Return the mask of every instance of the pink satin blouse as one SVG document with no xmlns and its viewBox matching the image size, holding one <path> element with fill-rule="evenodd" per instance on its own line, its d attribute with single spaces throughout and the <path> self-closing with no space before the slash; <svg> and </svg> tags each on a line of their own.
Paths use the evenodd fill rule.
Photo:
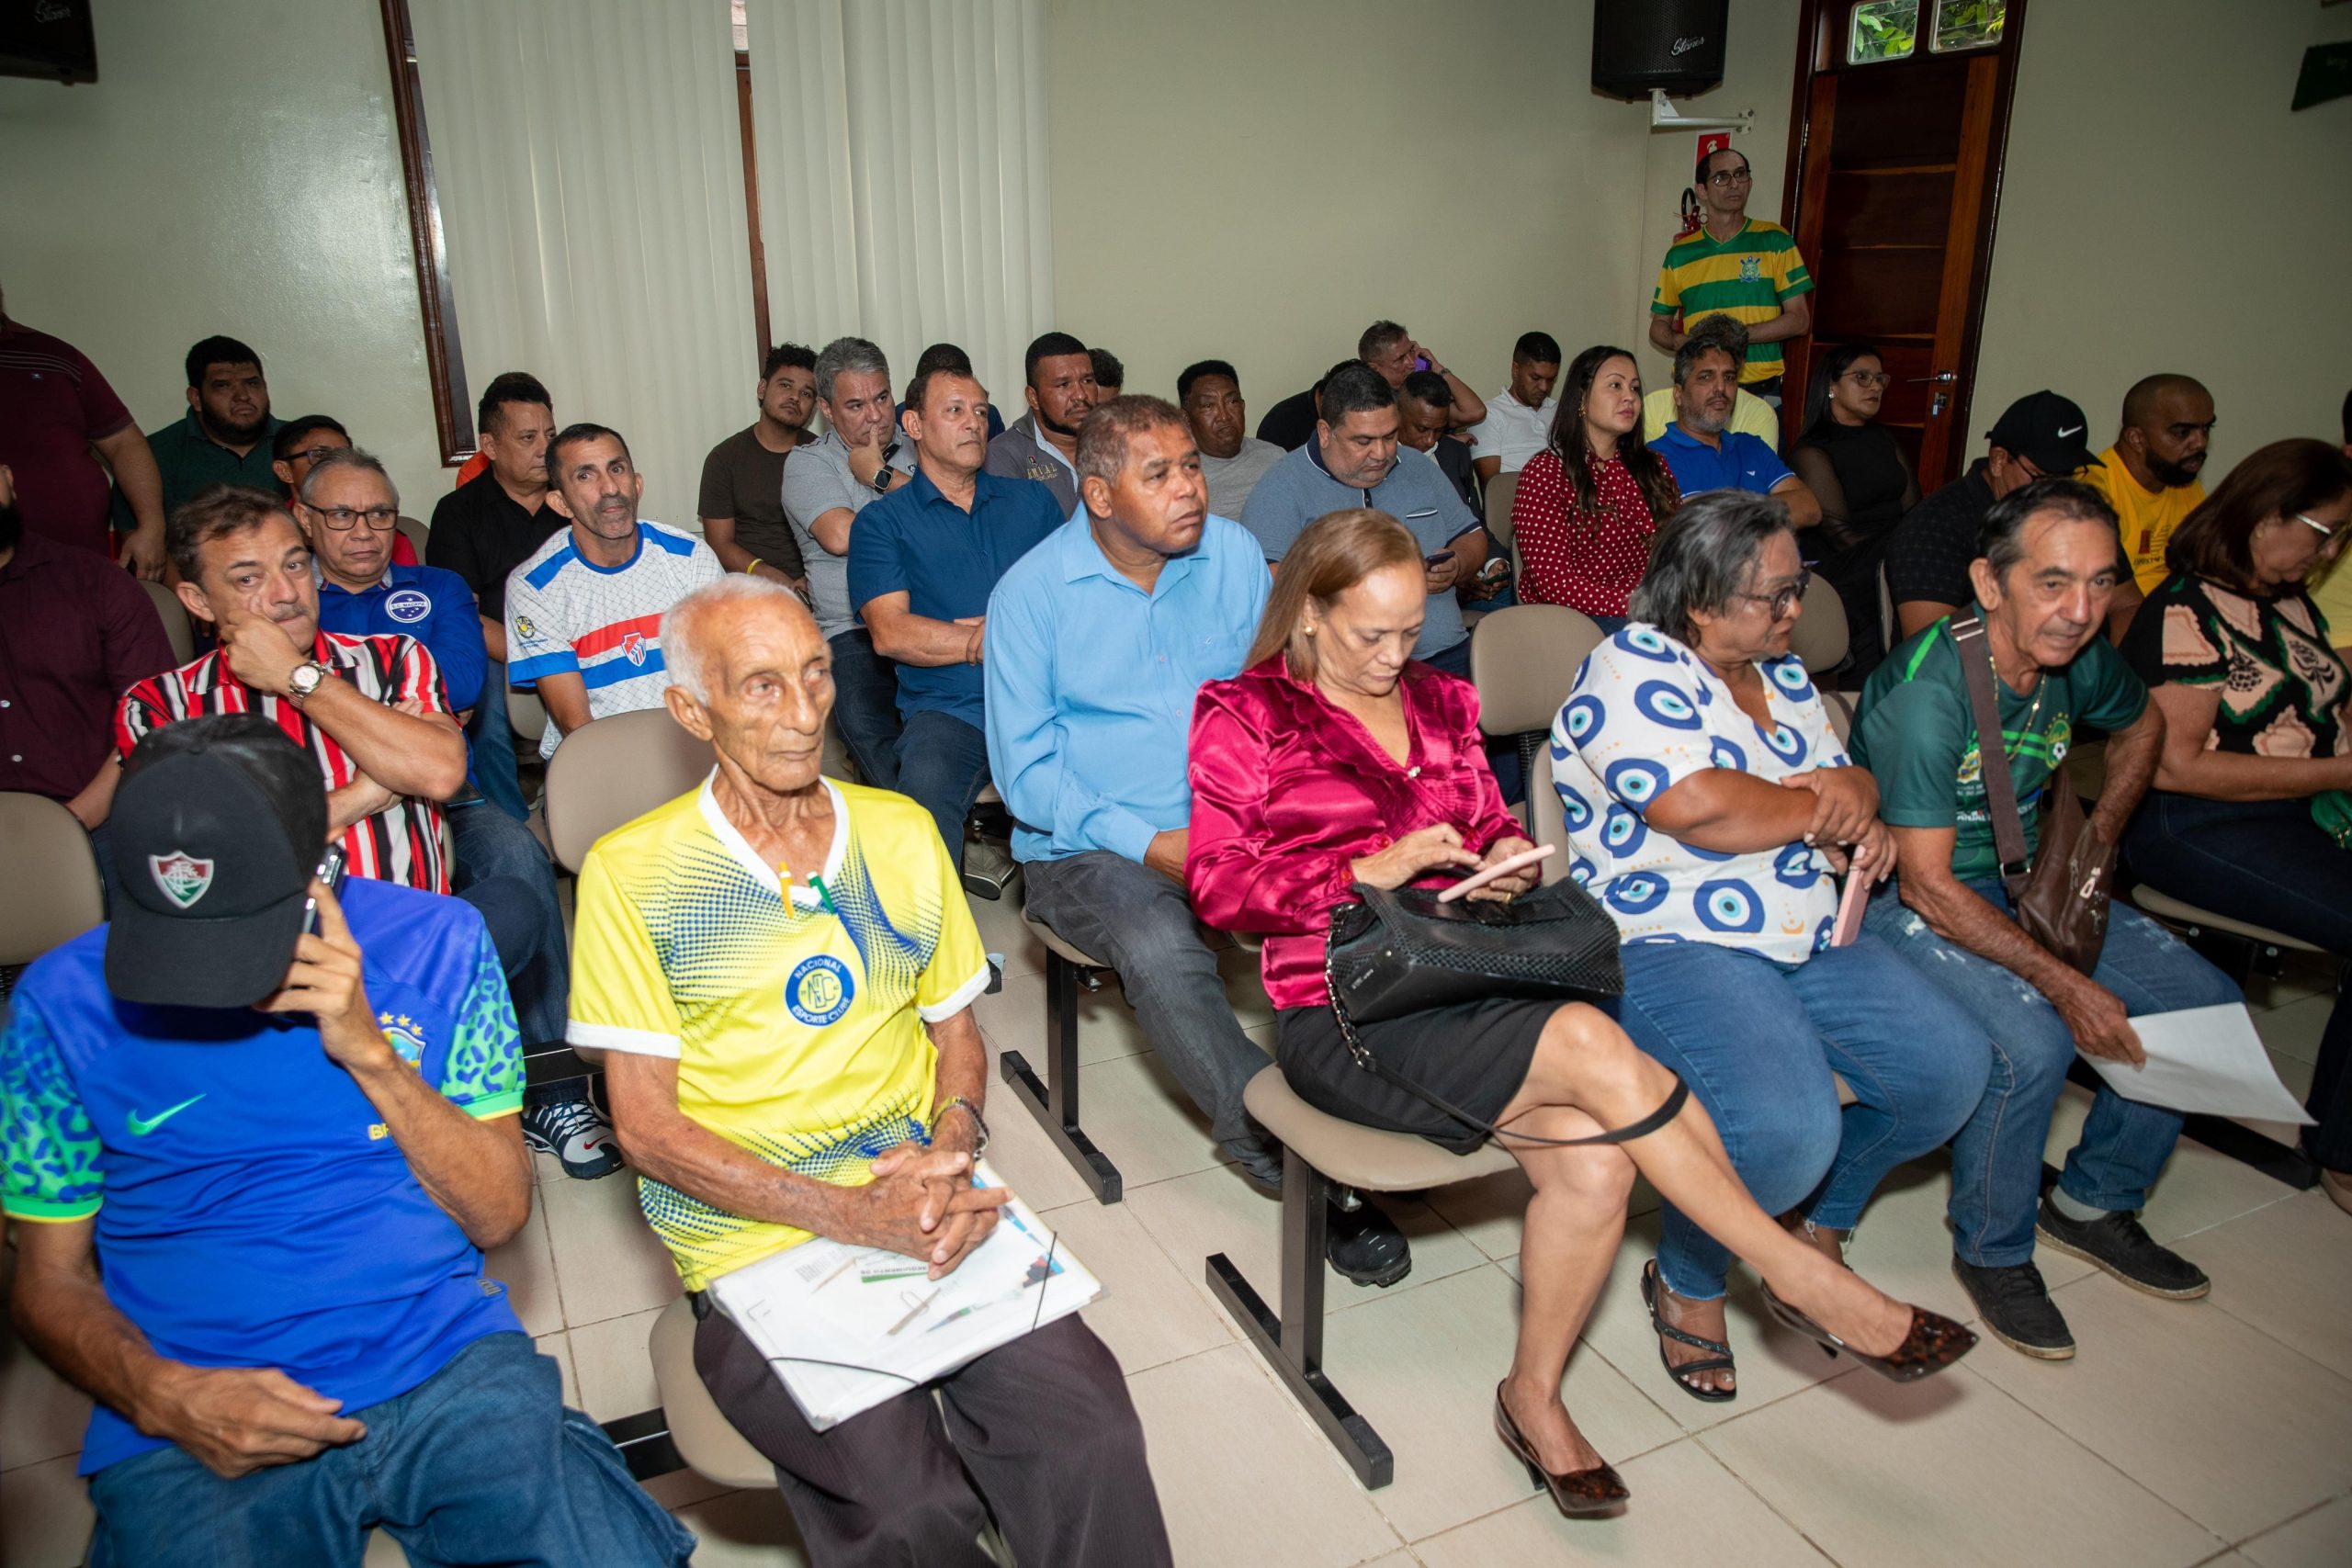
<svg viewBox="0 0 2352 1568">
<path fill-rule="evenodd" d="M 1188 763 L 1193 800 L 1185 874 L 1195 911 L 1211 927 L 1265 935 L 1261 966 L 1269 998 L 1277 1009 L 1324 1005 L 1328 998 L 1323 967 L 1329 916 L 1352 886 L 1351 863 L 1420 828 L 1450 822 L 1474 854 L 1524 829 L 1505 807 L 1484 751 L 1471 683 L 1413 661 L 1400 682 L 1411 742 L 1407 764 L 1399 767 L 1359 721 L 1292 676 L 1279 654 L 1231 679 L 1205 683 L 1196 699 Z M 1441 886 L 1460 875 L 1440 871 L 1421 880 Z"/>
</svg>

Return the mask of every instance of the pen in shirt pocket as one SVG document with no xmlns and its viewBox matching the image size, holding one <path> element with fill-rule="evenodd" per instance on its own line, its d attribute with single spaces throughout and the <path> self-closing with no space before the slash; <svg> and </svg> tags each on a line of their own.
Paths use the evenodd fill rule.
<svg viewBox="0 0 2352 1568">
<path fill-rule="evenodd" d="M 812 873 L 809 878 L 809 884 L 815 889 L 824 908 L 839 919 L 842 919 L 841 910 L 832 898 L 820 874 Z"/>
</svg>

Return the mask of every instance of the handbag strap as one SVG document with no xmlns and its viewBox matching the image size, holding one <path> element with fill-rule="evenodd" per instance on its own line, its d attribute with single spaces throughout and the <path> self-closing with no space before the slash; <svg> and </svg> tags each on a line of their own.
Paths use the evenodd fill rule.
<svg viewBox="0 0 2352 1568">
<path fill-rule="evenodd" d="M 1690 1096 L 1690 1086 L 1677 1074 L 1674 1089 L 1659 1107 L 1628 1126 L 1581 1138 L 1555 1139 L 1510 1131 L 1476 1116 L 1399 1074 L 1377 1059 L 1361 1039 L 1332 980 L 1327 946 L 1326 976 L 1330 1004 L 1350 1054 L 1357 1065 L 1458 1122 L 1499 1141 L 1509 1139 L 1532 1145 L 1570 1147 L 1627 1144 L 1661 1129 L 1679 1115 Z"/>
<path fill-rule="evenodd" d="M 2002 726 L 1988 642 L 1981 617 L 1973 615 L 1951 621 L 1951 634 L 1956 646 L 1978 738 L 1980 767 L 2001 879 L 2013 899 L 2021 893 L 2029 870 L 2029 853 Z"/>
</svg>

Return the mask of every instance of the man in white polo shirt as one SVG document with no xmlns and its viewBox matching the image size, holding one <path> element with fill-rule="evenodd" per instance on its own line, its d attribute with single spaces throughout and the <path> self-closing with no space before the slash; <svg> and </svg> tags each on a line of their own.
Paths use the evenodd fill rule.
<svg viewBox="0 0 2352 1568">
<path fill-rule="evenodd" d="M 542 759 L 551 757 L 564 736 L 598 717 L 662 705 L 666 679 L 660 640 L 660 617 L 692 591 L 725 574 L 714 552 L 702 541 L 637 516 L 643 483 L 618 433 L 593 423 L 575 423 L 548 440 L 547 460 L 551 488 L 546 503 L 571 524 L 535 551 L 509 578 L 505 606 L 510 684 L 537 689 L 549 718 L 539 747 Z"/>
<path fill-rule="evenodd" d="M 1486 403 L 1486 418 L 1470 431 L 1475 472 L 1483 486 L 1499 473 L 1515 473 L 1547 445 L 1558 401 L 1552 394 L 1562 363 L 1559 344 L 1550 334 L 1538 331 L 1521 334 L 1514 346 L 1510 377 L 1507 387 Z"/>
</svg>

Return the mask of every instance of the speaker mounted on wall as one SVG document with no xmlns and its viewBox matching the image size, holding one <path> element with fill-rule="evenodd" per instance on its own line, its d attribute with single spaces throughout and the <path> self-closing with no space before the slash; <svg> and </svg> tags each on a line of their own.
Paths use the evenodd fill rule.
<svg viewBox="0 0 2352 1568">
<path fill-rule="evenodd" d="M 0 74 L 70 83 L 94 83 L 98 79 L 90 0 L 0 0 Z"/>
<path fill-rule="evenodd" d="M 1718 86 L 1724 76 L 1729 0 L 1595 0 L 1590 82 L 1595 90 L 1625 99 L 1641 101 L 1658 90 L 1679 97 Z"/>
</svg>

